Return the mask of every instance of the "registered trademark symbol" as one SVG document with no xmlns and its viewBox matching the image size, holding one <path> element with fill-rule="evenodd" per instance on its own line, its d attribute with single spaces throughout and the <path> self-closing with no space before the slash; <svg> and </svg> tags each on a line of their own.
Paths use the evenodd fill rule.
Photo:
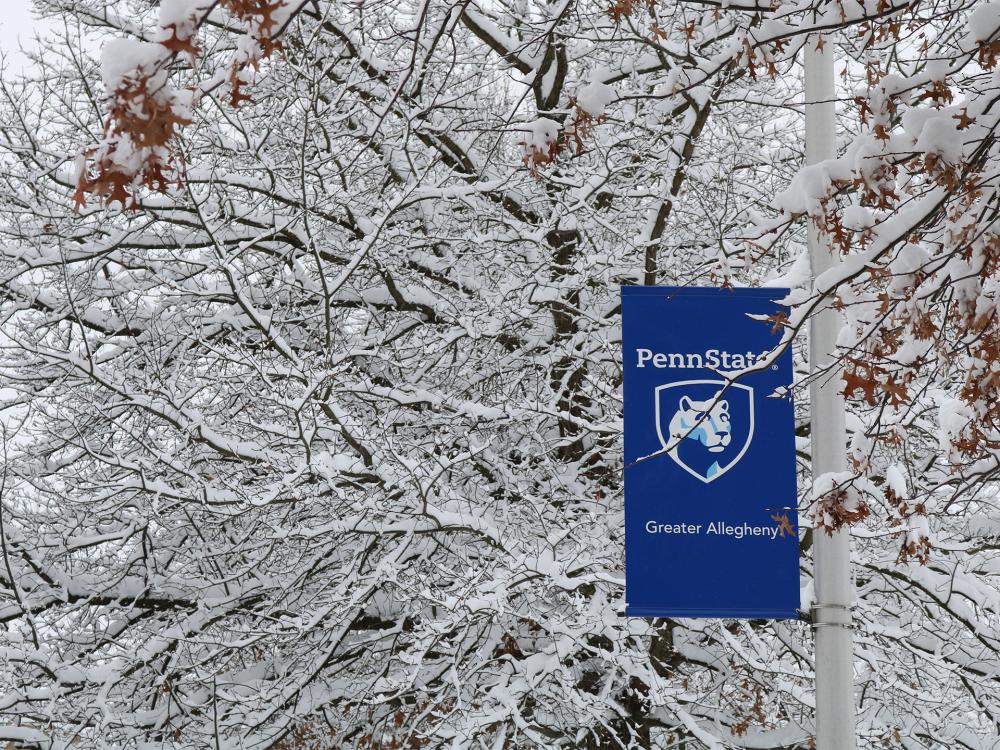
<svg viewBox="0 0 1000 750">
<path fill-rule="evenodd" d="M 777 364 L 773 365 L 772 365 L 770 369 L 773 371 L 777 371 L 779 369 Z"/>
</svg>

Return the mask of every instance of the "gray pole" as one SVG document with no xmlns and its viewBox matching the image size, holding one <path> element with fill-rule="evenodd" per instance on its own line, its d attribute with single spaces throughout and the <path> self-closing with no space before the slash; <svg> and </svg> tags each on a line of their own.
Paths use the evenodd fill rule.
<svg viewBox="0 0 1000 750">
<path fill-rule="evenodd" d="M 812 611 L 815 637 L 816 725 L 817 750 L 856 750 L 855 710 L 853 688 L 853 651 L 851 623 L 850 533 L 845 527 L 830 535 L 821 529 L 813 529 L 813 542 L 816 604 Z M 813 36 L 806 41 L 804 57 L 806 164 L 813 164 L 836 156 L 835 125 L 834 42 L 826 38 L 822 51 L 816 49 L 819 37 Z M 846 443 L 845 416 L 841 379 L 835 375 L 813 380 L 810 387 L 812 471 L 814 480 L 825 473 L 844 471 Z M 811 320 L 809 347 L 810 370 L 814 375 L 834 352 L 841 323 L 839 313 L 825 305 Z M 813 280 L 834 264 L 827 239 L 811 221 L 807 233 Z"/>
</svg>

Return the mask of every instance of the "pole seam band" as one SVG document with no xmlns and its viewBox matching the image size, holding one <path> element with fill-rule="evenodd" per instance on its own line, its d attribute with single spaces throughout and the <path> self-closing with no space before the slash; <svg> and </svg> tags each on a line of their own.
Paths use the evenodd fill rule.
<svg viewBox="0 0 1000 750">
<path fill-rule="evenodd" d="M 809 609 L 811 620 L 810 624 L 812 628 L 827 627 L 842 627 L 850 630 L 854 630 L 854 626 L 852 622 L 853 607 L 848 605 L 838 604 L 812 604 Z M 846 619 L 843 621 L 822 621 L 817 617 L 819 610 L 828 609 L 837 610 L 846 614 Z"/>
</svg>

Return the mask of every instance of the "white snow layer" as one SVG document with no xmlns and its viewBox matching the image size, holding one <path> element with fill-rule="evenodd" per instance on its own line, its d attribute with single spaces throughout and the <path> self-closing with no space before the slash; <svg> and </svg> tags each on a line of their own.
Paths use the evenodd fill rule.
<svg viewBox="0 0 1000 750">
<path fill-rule="evenodd" d="M 521 143 L 526 154 L 530 155 L 535 152 L 545 152 L 558 139 L 559 125 L 556 121 L 542 117 L 532 122 L 527 124 L 524 139 Z"/>
<path fill-rule="evenodd" d="M 904 475 L 898 467 L 894 465 L 888 468 L 886 472 L 886 482 L 894 494 L 901 499 L 905 499 L 908 495 L 906 481 Z"/>
<path fill-rule="evenodd" d="M 160 27 L 179 26 L 188 23 L 209 5 L 205 0 L 161 0 L 159 12 L 159 23 Z"/>
<path fill-rule="evenodd" d="M 109 91 L 117 89 L 124 78 L 131 76 L 140 67 L 145 73 L 151 73 L 159 62 L 169 51 L 161 45 L 153 43 L 121 38 L 107 41 L 102 48 L 101 59 L 102 80 Z"/>
<path fill-rule="evenodd" d="M 591 82 L 581 88 L 577 94 L 576 101 L 579 107 L 593 117 L 599 117 L 604 114 L 608 105 L 617 98 L 613 88 L 603 83 L 597 82 Z"/>
<path fill-rule="evenodd" d="M 1000 29 L 1000 3 L 983 3 L 973 10 L 968 19 L 968 27 L 970 34 L 975 41 L 982 42 L 990 40 Z"/>
</svg>

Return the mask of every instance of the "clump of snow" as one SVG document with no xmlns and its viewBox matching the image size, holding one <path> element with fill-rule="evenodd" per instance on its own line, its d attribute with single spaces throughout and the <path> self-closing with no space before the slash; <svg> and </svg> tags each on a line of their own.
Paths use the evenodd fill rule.
<svg viewBox="0 0 1000 750">
<path fill-rule="evenodd" d="M 807 579 L 800 587 L 800 609 L 804 611 L 808 611 L 812 605 L 816 603 L 815 588 L 813 579 Z"/>
<path fill-rule="evenodd" d="M 926 62 L 924 72 L 931 81 L 945 82 L 950 71 L 951 66 L 948 59 L 931 59 Z"/>
<path fill-rule="evenodd" d="M 908 497 L 907 487 L 905 478 L 902 472 L 896 465 L 892 465 L 887 469 L 885 477 L 887 485 L 896 497 L 900 499 L 904 499 Z"/>
<path fill-rule="evenodd" d="M 894 73 L 890 73 L 881 80 L 879 86 L 886 97 L 896 95 L 907 90 L 909 84 L 906 78 Z M 864 95 L 864 89 L 857 93 Z"/>
<path fill-rule="evenodd" d="M 292 2 L 288 0 L 273 10 L 271 16 L 275 23 L 280 28 L 286 24 L 301 4 Z"/>
<path fill-rule="evenodd" d="M 325 451 L 314 455 L 312 463 L 313 466 L 322 477 L 329 479 L 334 479 L 343 473 L 357 469 L 357 459 L 351 456 L 340 454 L 333 454 Z"/>
<path fill-rule="evenodd" d="M 872 440 L 865 434 L 863 426 L 859 429 L 855 426 L 854 428 L 848 427 L 852 434 L 850 445 L 850 451 L 851 455 L 860 461 L 866 461 L 872 450 Z M 859 421 L 854 414 L 850 416 L 855 416 L 855 422 Z"/>
<path fill-rule="evenodd" d="M 912 107 L 905 110 L 902 114 L 901 121 L 903 128 L 907 135 L 915 141 L 919 136 L 926 122 L 933 117 L 941 113 L 926 107 Z"/>
<path fill-rule="evenodd" d="M 207 8 L 209 4 L 204 0 L 161 0 L 159 11 L 159 25 L 162 27 L 175 26 L 179 27 L 183 24 L 190 23 L 199 13 Z"/>
<path fill-rule="evenodd" d="M 915 148 L 926 152 L 939 154 L 942 158 L 951 163 L 956 163 L 961 159 L 963 147 L 962 137 L 957 128 L 956 121 L 950 117 L 932 117 L 925 122 L 915 143 Z"/>
<path fill-rule="evenodd" d="M 776 196 L 774 202 L 775 207 L 789 214 L 818 214 L 821 209 L 821 199 L 825 197 L 830 193 L 832 186 L 831 176 L 825 163 L 820 163 L 807 166 L 801 169 L 795 176 L 787 189 Z"/>
<path fill-rule="evenodd" d="M 954 452 L 952 448 L 953 443 L 959 439 L 962 433 L 971 420 L 973 415 L 968 405 L 956 398 L 947 398 L 939 405 L 939 423 L 940 427 L 939 440 L 942 451 L 951 456 Z"/>
<path fill-rule="evenodd" d="M 811 271 L 808 253 L 802 252 L 795 259 L 781 274 L 775 272 L 774 276 L 764 281 L 763 286 L 767 287 L 790 288 L 789 294 L 782 300 L 782 304 L 793 305 L 806 300 L 807 294 L 802 288 L 811 281 Z"/>
<path fill-rule="evenodd" d="M 850 205 L 843 210 L 842 221 L 843 226 L 849 229 L 860 231 L 874 226 L 875 220 L 873 213 L 869 208 L 857 205 Z"/>
<path fill-rule="evenodd" d="M 864 489 L 862 481 L 850 471 L 828 472 L 815 478 L 812 490 L 812 506 L 809 513 L 814 525 L 835 528 L 839 522 L 833 511 L 833 505 L 839 505 L 841 511 L 852 513 L 859 511 L 864 505 L 859 489 Z M 831 505 L 830 501 L 831 496 L 836 498 Z"/>
<path fill-rule="evenodd" d="M 546 149 L 557 140 L 559 131 L 559 123 L 548 118 L 542 117 L 529 124 L 527 130 L 528 134 L 525 139 L 524 143 L 526 147 L 534 147 L 540 149 Z"/>
<path fill-rule="evenodd" d="M 906 243 L 897 252 L 887 266 L 892 275 L 889 290 L 894 293 L 901 293 L 916 281 L 915 275 L 924 268 L 930 259 L 930 255 L 921 245 L 914 243 Z"/>
<path fill-rule="evenodd" d="M 559 130 L 559 123 L 548 118 L 541 117 L 526 125 L 524 138 L 519 143 L 526 159 L 536 159 L 540 156 L 549 154 L 558 140 Z"/>
<path fill-rule="evenodd" d="M 907 543 L 911 545 L 918 546 L 925 543 L 930 540 L 930 529 L 928 517 L 924 514 L 920 513 L 913 513 L 908 520 Z"/>
<path fill-rule="evenodd" d="M 137 74 L 151 74 L 160 62 L 170 52 L 161 45 L 129 39 L 111 39 L 103 45 L 101 56 L 101 68 L 103 81 L 109 92 L 118 89 L 124 78 L 135 78 Z"/>
<path fill-rule="evenodd" d="M 976 42 L 982 42 L 989 41 L 1000 29 L 1000 3 L 981 3 L 973 10 L 968 19 L 968 27 L 970 35 Z"/>
<path fill-rule="evenodd" d="M 593 117 L 599 117 L 604 114 L 608 105 L 617 98 L 613 88 L 603 83 L 594 81 L 581 88 L 576 97 L 577 105 L 584 111 Z"/>
<path fill-rule="evenodd" d="M 877 174 L 883 165 L 882 152 L 882 144 L 872 137 L 864 138 L 862 137 L 853 142 L 845 155 L 845 160 L 856 170 L 857 176 L 870 183 L 877 182 Z"/>
<path fill-rule="evenodd" d="M 82 151 L 74 159 L 73 183 L 78 184 L 85 173 L 87 166 L 86 157 Z"/>
<path fill-rule="evenodd" d="M 905 243 L 900 249 L 889 265 L 890 272 L 894 275 L 900 275 L 913 274 L 922 268 L 929 261 L 930 256 L 926 250 L 918 244 L 912 243 Z"/>
<path fill-rule="evenodd" d="M 186 41 L 191 39 L 197 31 L 197 19 L 212 5 L 206 0 L 161 0 L 159 19 L 160 34 L 157 41 L 166 41 L 173 38 Z"/>
</svg>

